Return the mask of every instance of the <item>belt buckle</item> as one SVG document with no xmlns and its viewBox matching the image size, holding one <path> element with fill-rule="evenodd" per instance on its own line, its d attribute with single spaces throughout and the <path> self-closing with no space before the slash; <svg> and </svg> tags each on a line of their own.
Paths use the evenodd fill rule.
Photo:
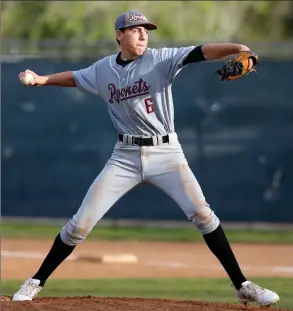
<svg viewBox="0 0 293 311">
<path fill-rule="evenodd" d="M 142 144 L 142 138 L 140 137 L 133 137 L 132 141 L 133 145 L 137 146 L 141 146 Z"/>
</svg>

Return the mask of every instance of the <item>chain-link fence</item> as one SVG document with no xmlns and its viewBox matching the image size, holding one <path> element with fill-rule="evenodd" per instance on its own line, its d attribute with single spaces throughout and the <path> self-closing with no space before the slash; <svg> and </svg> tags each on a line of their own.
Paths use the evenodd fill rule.
<svg viewBox="0 0 293 311">
<path fill-rule="evenodd" d="M 113 37 L 113 40 L 94 42 L 78 41 L 54 40 L 50 39 L 34 41 L 35 40 L 15 39 L 6 39 L 1 41 L 1 50 L 2 60 L 9 59 L 16 57 L 27 58 L 41 58 L 74 59 L 97 58 L 117 52 L 119 48 Z M 286 42 L 242 42 L 263 57 L 278 59 L 293 59 L 293 41 Z M 150 39 L 149 46 L 155 48 L 177 46 L 198 45 L 210 42 L 182 42 L 178 41 L 170 42 L 165 42 L 153 40 Z"/>
</svg>

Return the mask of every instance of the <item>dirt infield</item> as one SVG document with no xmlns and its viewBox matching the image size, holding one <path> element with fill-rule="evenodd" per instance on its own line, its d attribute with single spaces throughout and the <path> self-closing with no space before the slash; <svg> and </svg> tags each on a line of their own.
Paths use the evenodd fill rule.
<svg viewBox="0 0 293 311">
<path fill-rule="evenodd" d="M 100 241 L 85 241 L 76 248 L 73 254 L 81 259 L 67 260 L 52 274 L 51 278 L 118 278 L 153 277 L 223 277 L 227 275 L 217 260 L 205 244 L 187 243 L 138 242 Z M 293 245 L 255 245 L 233 244 L 233 249 L 243 269 L 247 275 L 255 277 L 293 277 Z M 1 247 L 2 254 L 1 273 L 2 279 L 25 279 L 36 271 L 50 248 L 52 241 L 26 240 L 16 240 L 2 239 Z M 124 253 L 135 255 L 137 259 L 137 263 L 100 263 L 96 259 L 105 254 L 115 255 Z"/>
<path fill-rule="evenodd" d="M 163 277 L 216 277 L 227 276 L 216 259 L 211 253 L 205 244 L 184 243 L 138 242 L 86 241 L 75 250 L 75 256 L 80 256 L 64 262 L 54 273 L 50 278 L 108 278 Z M 134 311 L 163 311 L 167 310 L 178 311 L 213 311 L 264 310 L 263 308 L 253 307 L 245 307 L 238 304 L 221 304 L 190 301 L 182 301 L 150 299 L 79 297 L 63 298 L 38 298 L 32 302 L 28 303 L 11 302 L 9 297 L 2 297 L 2 311 L 75 311 L 85 309 L 93 311 L 116 311 L 121 310 Z M 287 245 L 255 245 L 233 244 L 233 249 L 244 271 L 250 276 L 270 276 L 293 277 L 293 246 Z M 2 239 L 2 258 L 1 271 L 2 279 L 25 279 L 32 275 L 38 268 L 51 246 L 52 241 L 27 240 L 16 240 Z M 109 254 L 122 254 L 134 254 L 138 261 L 134 263 L 101 263 L 94 259 L 102 255 Z M 280 309 L 269 308 L 270 311 Z"/>
<path fill-rule="evenodd" d="M 70 311 L 84 310 L 97 311 L 165 311 L 241 311 L 239 310 L 248 311 L 263 311 L 264 307 L 254 307 L 231 304 L 208 303 L 204 302 L 185 301 L 158 299 L 119 298 L 107 298 L 85 297 L 53 298 L 38 298 L 31 302 L 2 302 L 2 311 L 9 311 Z M 280 310 L 271 307 L 268 311 Z M 282 311 L 293 311 L 288 309 L 282 309 Z"/>
</svg>

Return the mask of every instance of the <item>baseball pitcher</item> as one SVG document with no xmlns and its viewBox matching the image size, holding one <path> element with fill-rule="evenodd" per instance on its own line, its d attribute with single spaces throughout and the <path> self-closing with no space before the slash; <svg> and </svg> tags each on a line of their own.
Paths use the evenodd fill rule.
<svg viewBox="0 0 293 311">
<path fill-rule="evenodd" d="M 245 45 L 230 43 L 155 49 L 148 48 L 148 40 L 149 32 L 157 29 L 156 25 L 152 23 L 140 12 L 132 10 L 122 14 L 116 19 L 115 26 L 116 39 L 120 49 L 119 53 L 99 59 L 87 68 L 42 76 L 38 75 L 29 69 L 20 73 L 19 78 L 23 84 L 30 86 L 44 86 L 77 87 L 83 92 L 102 97 L 107 106 L 110 117 L 117 132 L 117 140 L 112 154 L 103 169 L 90 186 L 76 214 L 66 223 L 57 236 L 47 256 L 38 271 L 26 281 L 14 295 L 13 300 L 18 301 L 31 300 L 36 297 L 52 273 L 72 252 L 77 245 L 83 241 L 106 212 L 125 194 L 138 185 L 144 182 L 154 185 L 163 191 L 174 200 L 186 215 L 187 219 L 199 230 L 212 253 L 216 256 L 231 280 L 237 298 L 241 303 L 256 302 L 265 307 L 279 302 L 279 296 L 274 292 L 261 287 L 245 278 L 239 266 L 223 230 L 219 220 L 207 202 L 200 186 L 189 166 L 177 136 L 174 124 L 174 111 L 171 87 L 175 78 L 186 65 L 193 63 L 218 59 L 231 55 L 235 56 L 214 72 L 221 80 L 228 81 L 240 78 L 255 70 L 259 57 Z"/>
</svg>

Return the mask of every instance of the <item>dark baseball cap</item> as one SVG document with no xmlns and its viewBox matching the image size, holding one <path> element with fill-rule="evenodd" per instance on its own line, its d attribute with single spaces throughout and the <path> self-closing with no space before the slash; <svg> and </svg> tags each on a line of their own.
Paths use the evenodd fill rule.
<svg viewBox="0 0 293 311">
<path fill-rule="evenodd" d="M 146 29 L 151 30 L 156 30 L 158 26 L 154 24 L 149 22 L 145 16 L 140 12 L 135 10 L 131 10 L 121 14 L 121 15 L 117 17 L 115 24 L 115 30 L 120 30 L 118 29 L 125 28 L 135 26 L 144 26 Z"/>
</svg>

